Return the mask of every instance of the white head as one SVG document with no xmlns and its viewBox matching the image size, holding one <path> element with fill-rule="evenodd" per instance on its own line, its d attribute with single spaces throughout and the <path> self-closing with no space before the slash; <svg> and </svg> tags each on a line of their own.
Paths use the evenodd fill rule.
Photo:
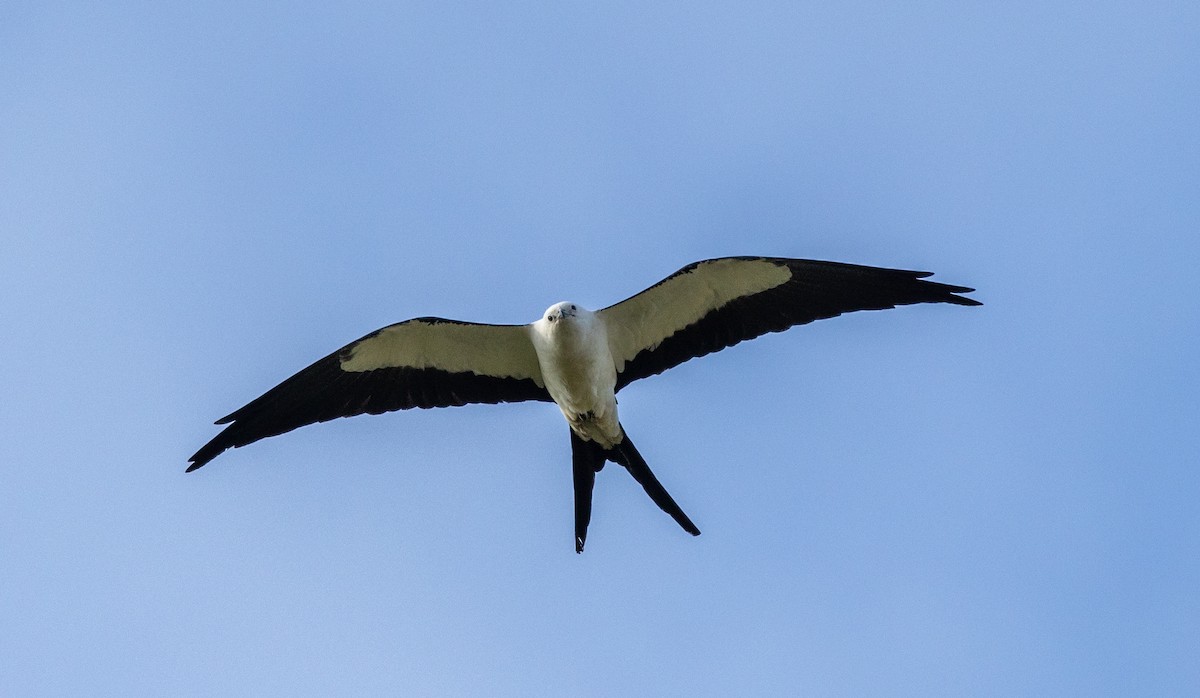
<svg viewBox="0 0 1200 698">
<path fill-rule="evenodd" d="M 560 302 L 549 307 L 538 320 L 530 325 L 534 331 L 535 343 L 540 338 L 553 344 L 570 341 L 592 341 L 598 336 L 596 332 L 603 332 L 603 327 L 597 314 L 575 303 L 569 302 Z"/>
<path fill-rule="evenodd" d="M 550 306 L 543 315 L 542 320 L 553 326 L 565 321 L 567 322 L 578 317 L 582 314 L 588 312 L 580 306 L 571 302 L 563 301 Z"/>
</svg>

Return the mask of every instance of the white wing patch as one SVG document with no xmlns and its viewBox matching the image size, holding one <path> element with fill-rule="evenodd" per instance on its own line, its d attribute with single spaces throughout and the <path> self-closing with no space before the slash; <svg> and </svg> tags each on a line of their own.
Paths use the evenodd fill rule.
<svg viewBox="0 0 1200 698">
<path fill-rule="evenodd" d="M 530 339 L 528 326 L 510 325 L 488 325 L 442 321 L 435 322 L 421 319 L 409 321 L 390 326 L 351 346 L 340 365 L 344 371 L 361 372 L 384 368 L 432 368 L 454 373 L 470 372 L 479 375 L 503 378 L 532 379 L 540 388 L 544 386 L 536 354 Z"/>
<path fill-rule="evenodd" d="M 687 272 L 671 277 L 657 285 L 627 300 L 598 312 L 607 326 L 610 349 L 618 372 L 641 351 L 654 349 L 671 336 L 734 300 L 772 289 L 789 281 L 793 275 L 788 267 L 765 260 L 730 259 L 726 258 L 706 262 Z"/>
</svg>

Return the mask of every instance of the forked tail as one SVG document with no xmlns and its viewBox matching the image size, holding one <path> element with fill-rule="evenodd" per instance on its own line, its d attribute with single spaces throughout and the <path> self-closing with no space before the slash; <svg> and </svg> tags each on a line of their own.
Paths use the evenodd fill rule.
<svg viewBox="0 0 1200 698">
<path fill-rule="evenodd" d="M 654 502 L 686 531 L 694 536 L 700 535 L 700 531 L 663 487 L 622 428 L 623 440 L 611 449 L 604 449 L 594 442 L 583 440 L 571 429 L 573 472 L 575 496 L 575 540 L 577 553 L 582 553 L 592 510 L 592 495 L 596 473 L 600 471 L 606 461 L 612 461 L 624 467 L 643 488 Z"/>
</svg>

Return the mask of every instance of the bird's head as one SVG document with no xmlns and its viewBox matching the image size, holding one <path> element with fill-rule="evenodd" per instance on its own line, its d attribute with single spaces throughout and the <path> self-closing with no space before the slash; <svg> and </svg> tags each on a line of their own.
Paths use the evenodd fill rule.
<svg viewBox="0 0 1200 698">
<path fill-rule="evenodd" d="M 554 304 L 544 312 L 543 319 L 552 325 L 557 325 L 564 321 L 569 321 L 579 316 L 583 309 L 576 304 L 564 301 Z"/>
</svg>

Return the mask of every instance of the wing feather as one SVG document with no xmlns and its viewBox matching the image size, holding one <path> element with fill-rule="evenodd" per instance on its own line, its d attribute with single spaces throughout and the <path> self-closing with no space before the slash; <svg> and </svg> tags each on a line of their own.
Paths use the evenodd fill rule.
<svg viewBox="0 0 1200 698">
<path fill-rule="evenodd" d="M 948 303 L 971 306 L 980 302 L 958 295 L 974 289 L 922 280 L 931 273 L 810 260 L 756 257 L 729 257 L 697 262 L 682 269 L 646 290 L 599 312 L 607 329 L 610 348 L 618 369 L 618 391 L 632 381 L 662 372 L 681 363 L 765 334 L 852 311 L 882 309 L 916 303 Z"/>
<path fill-rule="evenodd" d="M 550 401 L 526 326 L 465 323 L 437 318 L 418 318 L 380 329 L 315 362 L 233 413 L 216 422 L 227 427 L 190 458 L 189 472 L 203 466 L 222 452 L 310 424 L 345 417 L 414 408 L 426 408 L 534 400 Z"/>
</svg>

